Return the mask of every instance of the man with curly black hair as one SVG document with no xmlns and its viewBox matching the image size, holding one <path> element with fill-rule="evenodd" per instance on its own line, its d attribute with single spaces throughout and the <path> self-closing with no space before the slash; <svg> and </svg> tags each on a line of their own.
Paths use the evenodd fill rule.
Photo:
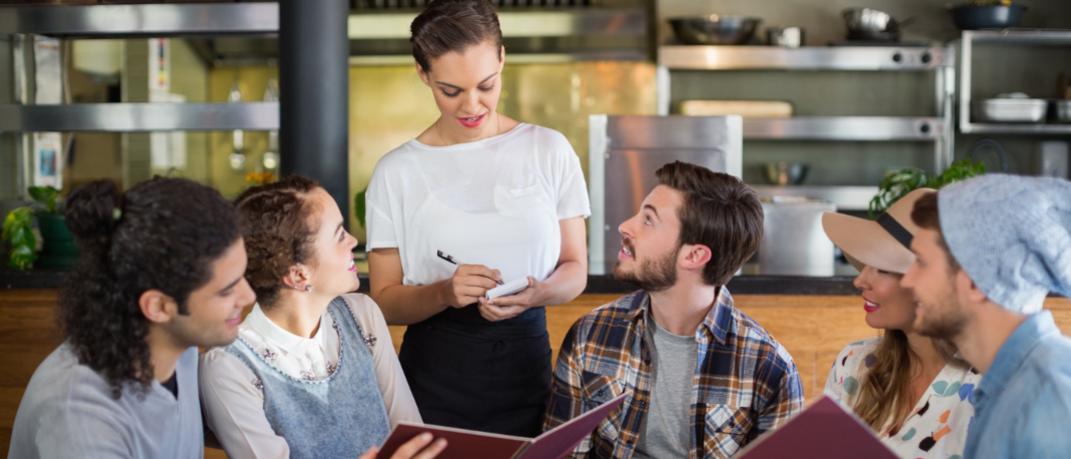
<svg viewBox="0 0 1071 459">
<path fill-rule="evenodd" d="M 246 266 L 246 253 L 233 208 L 217 191 L 184 179 L 157 178 L 138 184 L 124 194 L 108 181 L 93 182 L 75 191 L 67 201 L 66 222 L 78 240 L 81 253 L 78 266 L 68 276 L 60 297 L 58 316 L 66 340 L 36 369 L 22 400 L 14 424 L 8 458 L 122 458 L 202 458 L 204 449 L 197 371 L 198 346 L 210 347 L 230 344 L 236 337 L 242 308 L 254 302 L 254 294 L 243 276 Z"/>
</svg>

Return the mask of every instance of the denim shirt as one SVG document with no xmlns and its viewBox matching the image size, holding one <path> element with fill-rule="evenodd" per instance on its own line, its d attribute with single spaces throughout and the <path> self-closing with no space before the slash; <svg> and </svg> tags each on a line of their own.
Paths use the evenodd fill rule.
<svg viewBox="0 0 1071 459">
<path fill-rule="evenodd" d="M 1000 348 L 989 371 L 984 374 L 979 386 L 972 395 L 976 415 L 969 426 L 965 458 L 1046 458 L 1067 457 L 1071 452 L 1071 436 L 1068 425 L 1071 415 L 1071 339 L 1063 336 L 1055 324 L 1051 312 L 1045 311 L 1028 316 Z"/>
</svg>

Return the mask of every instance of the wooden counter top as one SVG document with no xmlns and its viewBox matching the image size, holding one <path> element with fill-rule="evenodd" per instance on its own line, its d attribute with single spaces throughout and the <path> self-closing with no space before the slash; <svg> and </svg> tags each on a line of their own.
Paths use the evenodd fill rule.
<svg viewBox="0 0 1071 459">
<path fill-rule="evenodd" d="M 861 298 L 856 295 L 770 295 L 734 294 L 736 306 L 759 322 L 789 350 L 799 368 L 806 396 L 810 399 L 821 393 L 827 371 L 836 355 L 848 342 L 878 335 L 865 324 Z M 14 418 L 25 387 L 36 367 L 61 341 L 54 318 L 57 295 L 55 290 L 33 289 L 0 289 L 0 454 L 6 454 Z M 586 294 L 567 304 L 548 307 L 547 312 L 551 345 L 555 355 L 565 334 L 576 319 L 596 307 L 616 299 L 621 294 Z M 1050 298 L 1045 306 L 1053 312 L 1057 323 L 1065 334 L 1071 333 L 1071 302 L 1066 298 Z M 391 333 L 395 347 L 399 345 L 405 326 L 391 326 Z"/>
</svg>

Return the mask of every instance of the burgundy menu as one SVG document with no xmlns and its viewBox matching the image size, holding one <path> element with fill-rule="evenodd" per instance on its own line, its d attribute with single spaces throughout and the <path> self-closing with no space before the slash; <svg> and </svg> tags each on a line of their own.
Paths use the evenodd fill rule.
<svg viewBox="0 0 1071 459">
<path fill-rule="evenodd" d="M 777 459 L 789 457 L 835 459 L 853 459 L 857 458 L 880 459 L 897 459 L 896 455 L 890 450 L 874 435 L 869 427 L 830 398 L 824 396 L 794 417 L 777 430 L 767 433 L 741 451 L 738 456 L 742 459 Z"/>
<path fill-rule="evenodd" d="M 378 457 L 389 457 L 404 443 L 423 432 L 430 432 L 437 438 L 447 439 L 447 448 L 436 457 L 440 459 L 467 459 L 471 458 L 494 459 L 557 459 L 567 455 L 605 419 L 611 411 L 621 404 L 628 394 L 621 395 L 533 439 L 438 426 L 401 423 L 394 429 L 380 450 Z"/>
</svg>

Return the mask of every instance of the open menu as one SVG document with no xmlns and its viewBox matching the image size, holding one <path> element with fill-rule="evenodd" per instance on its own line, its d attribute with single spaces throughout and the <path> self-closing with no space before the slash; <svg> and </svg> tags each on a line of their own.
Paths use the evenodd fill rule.
<svg viewBox="0 0 1071 459">
<path fill-rule="evenodd" d="M 858 458 L 879 459 L 894 459 L 898 457 L 876 437 L 868 426 L 829 397 L 823 396 L 802 412 L 791 419 L 781 427 L 764 435 L 739 452 L 740 459 L 758 459 L 794 457 L 808 457 L 828 459 L 850 459 Z"/>
<path fill-rule="evenodd" d="M 529 438 L 497 434 L 424 424 L 399 423 L 393 430 L 380 450 L 378 457 L 389 457 L 403 444 L 423 432 L 430 432 L 437 438 L 447 439 L 447 446 L 436 458 L 441 459 L 467 459 L 471 458 L 494 459 L 556 459 L 566 456 L 606 418 L 610 412 L 621 404 L 628 394 L 621 394 L 613 399 L 533 439 Z"/>
</svg>

